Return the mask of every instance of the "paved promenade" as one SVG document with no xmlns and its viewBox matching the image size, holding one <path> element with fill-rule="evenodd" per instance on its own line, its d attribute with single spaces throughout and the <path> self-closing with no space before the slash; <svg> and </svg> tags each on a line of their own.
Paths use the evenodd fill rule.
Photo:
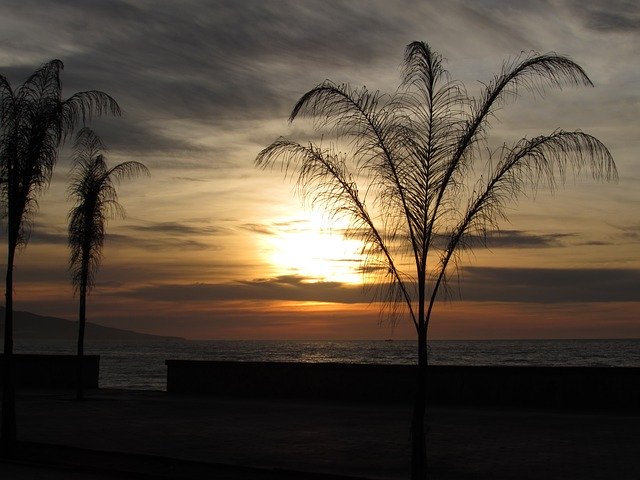
<svg viewBox="0 0 640 480">
<path fill-rule="evenodd" d="M 244 400 L 201 396 L 172 395 L 162 392 L 100 390 L 87 393 L 87 401 L 75 402 L 72 392 L 23 392 L 18 394 L 18 433 L 21 444 L 18 455 L 22 460 L 0 463 L 1 478 L 83 479 L 196 478 L 283 480 L 298 478 L 334 479 L 348 477 L 375 479 L 406 479 L 409 471 L 409 432 L 410 410 L 409 406 L 320 402 Z M 640 428 L 640 412 L 607 413 L 433 408 L 430 415 L 430 464 L 433 479 L 548 479 L 638 479 L 640 459 L 637 453 Z"/>
</svg>

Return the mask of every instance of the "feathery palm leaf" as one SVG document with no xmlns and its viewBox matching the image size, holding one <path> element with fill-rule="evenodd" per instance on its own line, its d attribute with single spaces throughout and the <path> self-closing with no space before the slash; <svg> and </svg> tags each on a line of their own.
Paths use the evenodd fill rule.
<svg viewBox="0 0 640 480">
<path fill-rule="evenodd" d="M 396 317 L 399 303 L 403 301 L 418 333 L 418 385 L 412 426 L 413 444 L 412 478 L 423 478 L 425 472 L 424 421 L 428 326 L 438 292 L 447 286 L 447 277 L 458 263 L 460 253 L 473 246 L 472 241 L 498 228 L 508 203 L 516 201 L 525 189 L 546 185 L 553 189 L 570 175 L 590 174 L 594 180 L 616 180 L 615 164 L 607 148 L 598 139 L 579 131 L 568 132 L 560 130 L 492 151 L 488 149 L 488 132 L 491 119 L 499 108 L 525 91 L 541 94 L 548 89 L 592 84 L 583 69 L 568 58 L 551 53 L 526 55 L 503 65 L 502 71 L 486 85 L 479 98 L 469 98 L 463 85 L 450 79 L 441 57 L 423 42 L 413 42 L 406 48 L 401 86 L 397 93 L 391 96 L 325 81 L 302 96 L 292 110 L 290 122 L 302 115 L 312 117 L 317 128 L 335 134 L 350 150 L 346 153 L 313 145 L 305 147 L 293 141 L 279 139 L 258 154 L 256 164 L 263 168 L 280 165 L 288 177 L 295 172 L 302 195 L 323 206 L 333 216 L 346 216 L 352 224 L 349 234 L 362 240 L 365 257 L 364 271 L 384 272 L 377 278 L 387 290 L 385 309 Z M 475 182 L 470 180 L 477 171 L 483 173 Z"/>
<path fill-rule="evenodd" d="M 64 64 L 59 60 L 53 60 L 39 67 L 18 89 L 13 89 L 6 77 L 0 75 L 0 187 L 2 214 L 7 223 L 7 238 L 6 301 L 4 332 L 4 352 L 7 356 L 3 368 L 4 379 L 3 388 L 1 445 L 3 449 L 11 449 L 15 443 L 16 435 L 15 408 L 12 367 L 13 341 L 13 272 L 16 249 L 21 246 L 26 247 L 29 235 L 30 223 L 38 208 L 37 198 L 48 186 L 58 155 L 59 146 L 74 129 L 80 120 L 85 121 L 93 115 L 121 114 L 117 103 L 105 93 L 96 91 L 78 93 L 66 100 L 62 100 L 60 76 Z"/>
<path fill-rule="evenodd" d="M 479 99 L 469 99 L 462 84 L 450 80 L 439 55 L 422 42 L 413 42 L 406 49 L 401 92 L 392 97 L 326 81 L 306 93 L 293 108 L 289 121 L 303 115 L 312 117 L 318 128 L 327 128 L 339 137 L 347 138 L 351 150 L 348 156 L 312 145 L 308 147 L 285 140 L 278 140 L 258 154 L 257 165 L 265 167 L 282 161 L 285 171 L 296 170 L 301 191 L 332 213 L 348 216 L 363 239 L 370 266 L 384 264 L 398 286 L 414 320 L 415 306 L 419 296 L 435 295 L 444 278 L 449 262 L 468 237 L 496 228 L 507 201 L 515 200 L 526 184 L 535 188 L 540 183 L 553 186 L 572 171 L 578 173 L 588 168 L 595 179 L 612 180 L 615 176 L 615 167 L 608 151 L 597 139 L 580 132 L 557 132 L 528 141 L 524 139 L 511 149 L 504 148 L 499 161 L 493 166 L 493 157 L 485 159 L 488 172 L 469 195 L 465 183 L 468 173 L 482 157 L 480 146 L 484 144 L 489 120 L 497 108 L 524 89 L 541 93 L 547 88 L 592 84 L 582 68 L 567 58 L 553 54 L 526 56 L 504 65 L 500 74 L 487 84 Z M 416 275 L 400 274 L 400 265 L 406 265 L 407 257 L 413 258 Z M 447 237 L 443 250 L 436 244 Z M 428 260 L 436 253 L 440 261 Z"/>
<path fill-rule="evenodd" d="M 70 254 L 69 268 L 72 274 L 72 283 L 76 290 L 90 291 L 95 283 L 95 276 L 100 266 L 105 235 L 105 226 L 108 219 L 124 215 L 124 210 L 118 201 L 115 185 L 123 179 L 133 178 L 142 174 L 148 174 L 148 170 L 141 162 L 127 161 L 108 169 L 103 152 L 107 150 L 99 137 L 90 129 L 85 127 L 79 131 L 76 138 L 68 195 L 76 203 L 69 215 L 69 225 L 68 229 Z"/>
<path fill-rule="evenodd" d="M 5 77 L 0 77 L 0 105 L 2 109 L 2 132 L 0 153 L 3 183 L 6 183 L 6 191 L 2 198 L 5 211 L 7 210 L 10 238 L 15 238 L 16 244 L 24 246 L 27 242 L 30 222 L 37 210 L 37 197 L 47 188 L 58 154 L 59 145 L 75 128 L 78 122 L 88 120 L 94 115 L 120 115 L 120 108 L 113 98 L 100 91 L 78 92 L 65 101 L 61 97 L 60 74 L 64 64 L 58 60 L 52 60 L 35 71 L 15 92 Z"/>
<path fill-rule="evenodd" d="M 68 242 L 70 251 L 69 266 L 74 291 L 79 294 L 78 366 L 77 370 L 77 399 L 81 400 L 84 396 L 82 382 L 82 358 L 84 354 L 84 333 L 86 321 L 86 297 L 95 284 L 95 278 L 101 262 L 105 236 L 105 228 L 108 220 L 117 216 L 124 216 L 124 209 L 119 203 L 115 185 L 122 180 L 149 173 L 147 168 L 139 162 L 131 161 L 121 163 L 109 169 L 104 154 L 106 148 L 98 136 L 90 129 L 86 127 L 78 132 L 74 147 L 73 164 L 70 174 L 70 182 L 68 188 L 68 196 L 76 203 L 69 213 Z"/>
</svg>

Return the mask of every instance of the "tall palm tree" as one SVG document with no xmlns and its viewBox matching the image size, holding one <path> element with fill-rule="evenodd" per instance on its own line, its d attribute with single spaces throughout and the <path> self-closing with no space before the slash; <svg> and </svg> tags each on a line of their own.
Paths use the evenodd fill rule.
<svg viewBox="0 0 640 480">
<path fill-rule="evenodd" d="M 505 207 L 527 189 L 545 185 L 556 187 L 571 172 L 578 175 L 587 171 L 594 179 L 614 180 L 617 175 L 614 162 L 607 148 L 597 139 L 583 132 L 558 130 L 491 150 L 487 135 L 491 120 L 505 103 L 528 89 L 540 94 L 549 87 L 593 85 L 583 69 L 568 58 L 554 54 L 532 54 L 504 64 L 501 72 L 486 84 L 478 99 L 467 95 L 464 85 L 451 79 L 442 65 L 442 57 L 423 42 L 413 42 L 406 47 L 401 88 L 391 96 L 325 81 L 302 96 L 290 114 L 290 122 L 303 115 L 313 118 L 317 128 L 336 137 L 336 145 L 303 144 L 280 138 L 259 153 L 255 163 L 264 168 L 279 165 L 287 175 L 295 175 L 303 194 L 326 209 L 331 217 L 348 217 L 351 227 L 347 234 L 362 240 L 365 263 L 363 271 L 377 273 L 381 304 L 392 322 L 406 313 L 415 326 L 418 342 L 417 384 L 412 422 L 412 479 L 424 479 L 427 474 L 425 419 L 427 391 L 428 329 L 435 302 L 446 289 L 447 279 L 456 271 L 461 254 L 473 246 L 474 240 L 483 239 L 506 217 Z"/>
<path fill-rule="evenodd" d="M 135 161 L 123 162 L 109 169 L 104 156 L 105 147 L 99 137 L 90 129 L 86 127 L 78 132 L 75 143 L 73 162 L 68 190 L 69 197 L 76 202 L 69 214 L 68 241 L 70 252 L 69 268 L 72 275 L 72 283 L 79 296 L 79 324 L 77 348 L 78 361 L 77 374 L 77 400 L 83 399 L 82 369 L 84 350 L 84 337 L 86 318 L 86 297 L 95 284 L 95 277 L 101 263 L 105 234 L 105 228 L 107 220 L 116 216 L 124 216 L 124 211 L 118 200 L 115 184 L 126 178 L 132 178 L 141 174 L 148 174 L 147 166 Z"/>
<path fill-rule="evenodd" d="M 38 68 L 18 89 L 13 89 L 6 77 L 0 75 L 0 157 L 1 199 L 3 210 L 7 223 L 7 257 L 5 321 L 4 325 L 3 392 L 0 447 L 5 451 L 11 450 L 16 441 L 15 402 L 13 363 L 13 271 L 16 249 L 27 245 L 30 222 L 37 210 L 37 198 L 48 186 L 61 144 L 75 128 L 79 121 L 85 122 L 93 116 L 107 114 L 120 115 L 120 109 L 115 99 L 100 91 L 86 91 L 77 93 L 66 99 L 62 99 L 60 75 L 64 65 L 60 60 L 53 60 Z"/>
</svg>

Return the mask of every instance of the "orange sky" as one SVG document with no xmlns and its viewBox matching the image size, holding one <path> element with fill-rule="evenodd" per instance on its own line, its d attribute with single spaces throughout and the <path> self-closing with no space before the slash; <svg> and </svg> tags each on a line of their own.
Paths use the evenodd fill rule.
<svg viewBox="0 0 640 480">
<path fill-rule="evenodd" d="M 543 97 L 526 95 L 502 109 L 492 125 L 492 145 L 556 130 L 580 128 L 598 137 L 610 148 L 619 169 L 619 184 L 569 183 L 552 197 L 546 190 L 511 207 L 501 237 L 469 258 L 459 287 L 451 301 L 437 306 L 431 327 L 432 338 L 640 338 L 640 161 L 640 106 L 637 20 L 623 3 L 608 4 L 606 10 L 590 3 L 576 10 L 568 0 L 531 6 L 526 2 L 427 2 L 407 1 L 403 9 L 380 2 L 347 3 L 293 2 L 285 9 L 259 1 L 251 9 L 202 5 L 197 20 L 171 4 L 149 7 L 124 4 L 108 10 L 98 1 L 79 6 L 52 6 L 46 17 L 32 6 L 0 6 L 0 29 L 14 41 L 0 44 L 0 70 L 15 86 L 41 63 L 57 56 L 64 61 L 63 84 L 67 93 L 96 87 L 113 95 L 126 113 L 122 119 L 97 120 L 92 124 L 109 147 L 109 161 L 138 160 L 149 166 L 152 176 L 123 184 L 118 190 L 128 218 L 109 222 L 103 266 L 89 302 L 88 321 L 145 332 L 205 339 L 297 338 L 334 339 L 414 338 L 410 320 L 400 321 L 394 329 L 378 322 L 378 308 L 358 283 L 359 244 L 345 241 L 339 233 L 343 225 L 327 225 L 318 213 L 305 208 L 281 173 L 259 171 L 252 164 L 257 152 L 282 134 L 303 141 L 310 138 L 307 126 L 287 124 L 288 112 L 303 93 L 326 78 L 391 92 L 396 88 L 404 45 L 413 40 L 424 40 L 448 59 L 446 67 L 473 92 L 499 70 L 503 60 L 530 51 L 564 53 L 583 66 L 597 87 L 550 92 Z M 15 309 L 75 319 L 77 309 L 67 274 L 66 216 L 70 207 L 65 193 L 70 151 L 64 149 L 50 188 L 42 198 L 29 245 L 16 260 Z"/>
</svg>

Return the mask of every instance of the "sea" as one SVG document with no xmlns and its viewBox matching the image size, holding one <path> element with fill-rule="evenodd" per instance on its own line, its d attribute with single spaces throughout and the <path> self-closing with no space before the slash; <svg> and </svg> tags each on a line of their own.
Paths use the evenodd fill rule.
<svg viewBox="0 0 640 480">
<path fill-rule="evenodd" d="M 180 359 L 234 361 L 305 362 L 326 362 L 388 364 L 415 364 L 417 360 L 417 345 L 415 341 L 390 340 L 368 341 L 213 341 L 164 340 L 153 342 L 85 342 L 85 354 L 100 355 L 100 370 L 99 387 L 104 388 L 118 388 L 142 390 L 166 390 L 166 359 Z M 429 362 L 434 365 L 559 366 L 640 367 L 640 339 L 582 340 L 437 340 L 429 342 Z M 75 354 L 75 344 L 65 341 L 30 341 L 23 344 L 16 342 L 15 353 Z"/>
</svg>

